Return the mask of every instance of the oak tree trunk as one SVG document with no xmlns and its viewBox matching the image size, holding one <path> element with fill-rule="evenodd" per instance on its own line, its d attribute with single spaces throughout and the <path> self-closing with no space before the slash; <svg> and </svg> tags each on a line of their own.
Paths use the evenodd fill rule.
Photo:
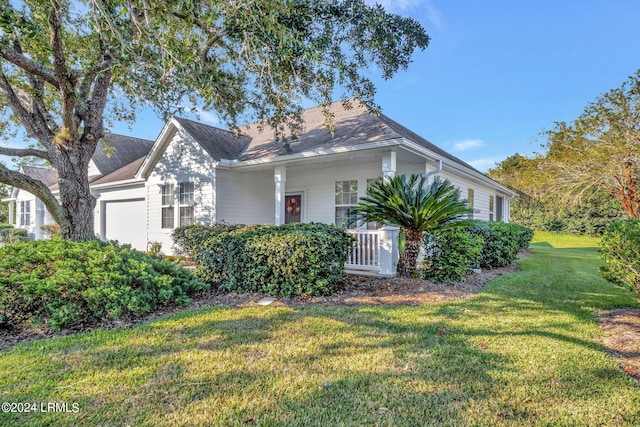
<svg viewBox="0 0 640 427">
<path fill-rule="evenodd" d="M 57 218 L 63 238 L 75 241 L 87 241 L 95 238 L 94 227 L 94 209 L 96 202 L 95 197 L 91 194 L 88 176 L 88 166 L 96 145 L 94 136 L 88 139 L 82 137 L 77 140 L 68 141 L 55 149 L 54 164 L 58 174 L 59 192 L 60 203 L 63 211 L 63 218 Z"/>
</svg>

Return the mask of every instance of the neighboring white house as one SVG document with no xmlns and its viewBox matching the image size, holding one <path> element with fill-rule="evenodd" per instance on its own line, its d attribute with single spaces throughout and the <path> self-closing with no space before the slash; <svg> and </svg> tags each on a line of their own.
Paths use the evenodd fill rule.
<svg viewBox="0 0 640 427">
<path fill-rule="evenodd" d="M 304 129 L 299 138 L 290 142 L 290 151 L 267 130 L 260 132 L 255 124 L 241 128 L 243 136 L 237 140 L 230 132 L 185 119 L 173 118 L 167 122 L 155 142 L 114 135 L 106 136 L 108 149 L 97 150 L 89 171 L 92 191 L 97 200 L 95 215 L 96 234 L 103 239 L 129 243 L 143 251 L 149 242 L 160 242 L 165 253 L 172 252 L 171 232 L 178 226 L 194 223 L 212 223 L 218 221 L 249 224 L 282 224 L 290 222 L 319 222 L 343 225 L 350 223 L 349 218 L 358 199 L 366 194 L 367 186 L 381 177 L 417 173 L 437 175 L 454 183 L 474 208 L 473 218 L 490 221 L 509 221 L 509 201 L 515 196 L 514 192 L 384 115 L 373 115 L 359 105 L 347 110 L 339 103 L 333 103 L 331 110 L 335 117 L 335 130 L 333 135 L 325 129 L 325 117 L 319 106 L 303 112 Z M 378 252 L 387 250 L 387 240 L 393 240 L 393 232 L 374 230 L 372 224 L 360 224 L 359 245 L 349 261 L 355 267 L 394 273 L 395 265 L 385 265 Z M 28 228 L 35 238 L 42 238 L 36 228 L 51 220 L 34 196 L 21 190 L 14 190 L 8 199 L 16 226 Z M 38 220 L 39 207 L 43 213 L 42 221 Z M 28 198 L 33 206 L 23 204 Z M 57 183 L 50 186 L 55 192 Z"/>
</svg>

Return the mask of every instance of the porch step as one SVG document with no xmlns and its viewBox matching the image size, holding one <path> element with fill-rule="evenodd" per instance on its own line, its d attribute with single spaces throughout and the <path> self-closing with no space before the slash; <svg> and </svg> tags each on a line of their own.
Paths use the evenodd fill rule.
<svg viewBox="0 0 640 427">
<path fill-rule="evenodd" d="M 390 277 L 388 276 L 379 274 L 379 272 L 378 271 L 370 270 L 361 270 L 349 269 L 345 269 L 345 274 L 357 276 L 370 277 Z"/>
</svg>

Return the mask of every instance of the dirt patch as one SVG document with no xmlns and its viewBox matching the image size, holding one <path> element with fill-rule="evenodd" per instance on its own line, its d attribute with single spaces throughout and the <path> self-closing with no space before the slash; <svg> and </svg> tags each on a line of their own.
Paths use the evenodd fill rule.
<svg viewBox="0 0 640 427">
<path fill-rule="evenodd" d="M 640 383 L 640 309 L 634 309 L 622 308 L 607 311 L 602 313 L 598 321 L 600 327 L 604 333 L 602 340 L 603 345 L 606 347 L 611 356 L 615 358 L 624 372 Z"/>
</svg>

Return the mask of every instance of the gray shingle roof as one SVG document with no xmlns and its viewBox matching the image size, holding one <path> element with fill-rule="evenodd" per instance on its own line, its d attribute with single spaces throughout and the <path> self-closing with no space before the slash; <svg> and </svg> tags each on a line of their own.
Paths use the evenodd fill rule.
<svg viewBox="0 0 640 427">
<path fill-rule="evenodd" d="M 22 166 L 21 168 L 23 173 L 28 176 L 32 178 L 40 181 L 49 187 L 57 183 L 58 175 L 56 171 L 52 169 L 48 168 L 39 167 L 31 166 Z"/>
<path fill-rule="evenodd" d="M 273 132 L 267 129 L 260 133 L 255 124 L 244 126 L 241 131 L 252 138 L 247 148 L 237 159 L 242 160 L 252 160 L 262 158 L 268 158 L 288 154 L 293 154 L 316 150 L 355 146 L 373 142 L 403 138 L 413 142 L 441 156 L 474 170 L 472 166 L 452 155 L 410 130 L 384 115 L 375 115 L 369 112 L 367 108 L 356 100 L 351 100 L 352 109 L 345 109 L 341 102 L 334 102 L 329 108 L 335 119 L 335 131 L 333 135 L 325 128 L 325 118 L 321 107 L 315 107 L 304 111 L 302 115 L 304 122 L 304 129 L 298 140 L 290 142 L 291 152 L 287 153 L 283 146 L 283 142 L 274 142 Z"/>
<path fill-rule="evenodd" d="M 109 174 L 100 177 L 91 182 L 91 185 L 94 185 L 110 183 L 127 180 L 135 178 L 136 174 L 146 157 L 147 156 L 143 156 L 138 159 L 116 170 Z"/>
<path fill-rule="evenodd" d="M 316 150 L 352 146 L 367 143 L 392 139 L 402 137 L 398 133 L 380 121 L 378 117 L 369 113 L 367 109 L 356 101 L 352 101 L 353 108 L 348 110 L 343 107 L 341 102 L 331 103 L 330 110 L 335 118 L 335 130 L 333 136 L 325 127 L 325 117 L 320 106 L 305 110 L 301 115 L 304 122 L 302 133 L 297 140 L 290 142 L 291 152 L 286 152 L 282 141 L 274 141 L 273 130 L 266 128 L 260 132 L 256 123 L 241 127 L 242 133 L 251 137 L 251 142 L 243 153 L 239 156 L 237 160 L 252 160 L 262 158 L 268 158 L 288 154 L 294 154 Z"/>
<path fill-rule="evenodd" d="M 238 158 L 239 154 L 244 150 L 249 143 L 249 138 L 246 137 L 236 138 L 231 132 L 211 126 L 185 119 L 176 117 L 175 119 L 203 148 L 213 159 L 218 160 L 225 159 L 229 160 Z"/>
<path fill-rule="evenodd" d="M 102 176 L 108 175 L 115 171 L 148 154 L 155 141 L 108 133 L 98 145 L 92 159 Z"/>
</svg>

